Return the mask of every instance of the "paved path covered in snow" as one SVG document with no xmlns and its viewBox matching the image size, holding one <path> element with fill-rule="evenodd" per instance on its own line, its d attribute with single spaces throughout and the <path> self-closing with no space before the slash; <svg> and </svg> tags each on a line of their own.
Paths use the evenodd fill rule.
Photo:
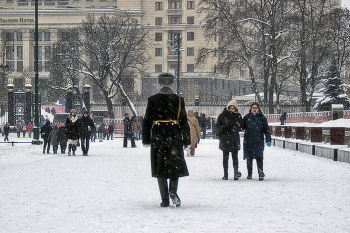
<svg viewBox="0 0 350 233">
<path fill-rule="evenodd" d="M 229 180 L 223 182 L 222 153 L 218 148 L 218 141 L 211 139 L 201 140 L 195 157 L 186 157 L 190 176 L 180 179 L 178 193 L 182 201 L 181 208 L 163 208 L 159 207 L 160 197 L 156 180 L 150 176 L 149 148 L 142 147 L 141 142 L 137 142 L 137 148 L 123 148 L 121 137 L 111 141 L 98 142 L 92 143 L 89 157 L 83 157 L 80 150 L 77 156 L 42 154 L 42 147 L 25 144 L 0 144 L 0 232 L 162 232 L 319 232 L 350 232 L 350 164 L 338 162 L 294 151 L 285 150 L 278 148 L 265 148 L 264 170 L 267 177 L 262 182 L 258 181 L 255 162 L 253 180 L 246 180 L 247 173 L 241 150 L 239 154 L 240 169 L 244 176 L 236 182 L 232 177 L 232 164 L 229 171 Z"/>
</svg>

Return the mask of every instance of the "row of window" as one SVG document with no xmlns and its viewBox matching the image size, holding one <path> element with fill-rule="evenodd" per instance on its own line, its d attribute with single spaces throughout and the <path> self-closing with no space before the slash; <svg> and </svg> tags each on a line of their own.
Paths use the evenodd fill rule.
<svg viewBox="0 0 350 233">
<path fill-rule="evenodd" d="M 187 32 L 187 41 L 193 41 L 194 39 L 194 32 Z M 155 41 L 162 41 L 162 35 L 164 34 L 160 33 L 155 33 Z M 171 36 L 170 40 L 174 40 L 175 37 L 177 33 L 171 33 L 170 38 Z"/>
<path fill-rule="evenodd" d="M 163 72 L 162 67 L 162 65 L 160 64 L 156 64 L 155 67 L 155 71 L 156 73 L 160 73 Z M 187 72 L 189 73 L 193 73 L 194 71 L 194 64 L 187 64 Z M 171 64 L 170 69 L 177 69 L 177 65 L 172 65 Z"/>
<path fill-rule="evenodd" d="M 8 41 L 21 41 L 23 40 L 23 36 L 22 32 L 10 32 L 5 34 L 7 42 Z M 38 41 L 50 41 L 51 39 L 51 33 L 49 32 L 39 32 L 38 35 Z"/>
<path fill-rule="evenodd" d="M 188 48 L 187 49 L 187 56 L 194 56 L 194 47 L 190 47 Z M 163 55 L 162 48 L 155 48 L 155 56 L 161 56 Z M 178 51 L 176 50 L 170 50 L 170 54 L 168 55 L 177 55 L 178 53 Z"/>
<path fill-rule="evenodd" d="M 169 3 L 169 9 L 181 9 L 181 2 L 177 0 L 171 0 Z M 155 2 L 155 10 L 163 10 L 163 2 Z M 194 9 L 195 7 L 195 2 L 193 1 L 187 1 L 187 9 Z"/>
<path fill-rule="evenodd" d="M 169 21 L 171 25 L 172 24 L 181 24 L 181 20 L 180 22 L 181 17 L 179 16 L 171 16 Z M 156 17 L 155 20 L 155 25 L 163 25 L 163 22 L 162 17 Z M 189 16 L 191 17 L 187 17 L 187 24 L 194 24 L 194 16 Z"/>
</svg>

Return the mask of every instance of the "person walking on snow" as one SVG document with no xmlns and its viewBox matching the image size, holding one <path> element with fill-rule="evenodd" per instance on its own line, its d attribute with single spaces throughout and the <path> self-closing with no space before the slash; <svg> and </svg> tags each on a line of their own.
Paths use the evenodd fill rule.
<svg viewBox="0 0 350 233">
<path fill-rule="evenodd" d="M 10 127 L 8 123 L 7 122 L 4 126 L 3 133 L 4 131 L 4 141 L 9 141 L 9 138 L 8 138 L 10 130 Z"/>
<path fill-rule="evenodd" d="M 151 145 L 151 166 L 152 176 L 157 178 L 159 188 L 162 201 L 161 207 L 169 207 L 169 195 L 174 206 L 181 206 L 181 201 L 177 193 L 178 183 L 179 177 L 187 176 L 189 175 L 184 156 L 183 148 L 188 147 L 191 143 L 191 137 L 185 107 L 184 99 L 175 94 L 171 89 L 175 77 L 170 73 L 161 73 L 158 77 L 158 81 L 161 88 L 158 93 L 148 98 L 146 112 L 144 117 L 142 130 L 143 138 L 143 145 Z M 170 180 L 168 188 L 168 179 Z"/>
<path fill-rule="evenodd" d="M 51 144 L 53 149 L 53 153 L 56 154 L 57 154 L 58 144 L 59 146 L 58 136 L 58 132 L 59 130 L 57 125 L 54 125 L 50 133 L 49 138 L 50 136 Z"/>
<path fill-rule="evenodd" d="M 66 133 L 68 140 L 68 156 L 71 156 L 71 153 L 74 157 L 79 138 L 79 125 L 78 117 L 74 109 L 72 109 L 70 113 L 70 114 L 69 118 L 67 118 L 65 126 L 67 130 Z"/>
<path fill-rule="evenodd" d="M 49 119 L 46 119 L 44 124 L 41 130 L 41 137 L 42 137 L 44 141 L 43 146 L 43 152 L 45 155 L 45 150 L 47 150 L 47 155 L 48 154 L 49 154 L 51 139 L 50 135 L 52 128 L 51 124 Z M 47 149 L 46 148 L 47 146 Z"/>
<path fill-rule="evenodd" d="M 89 113 L 86 111 L 85 110 L 81 119 L 79 119 L 79 124 L 78 122 L 79 128 L 79 134 L 81 141 L 81 147 L 83 154 L 83 156 L 87 156 L 88 154 L 89 146 L 91 131 L 94 127 L 94 125 L 93 120 L 89 117 Z"/>
<path fill-rule="evenodd" d="M 187 152 L 187 156 L 194 156 L 195 152 L 195 148 L 197 148 L 197 146 L 198 138 L 202 136 L 201 135 L 199 123 L 197 119 L 194 115 L 194 113 L 193 109 L 189 109 L 187 113 L 188 125 L 189 123 L 191 138 L 191 144 Z"/>
<path fill-rule="evenodd" d="M 239 131 L 241 131 L 242 119 L 241 115 L 238 111 L 238 106 L 236 100 L 231 100 L 223 110 L 223 111 L 218 117 L 216 126 L 217 128 L 217 136 L 220 140 L 219 147 L 223 152 L 223 165 L 224 173 L 223 180 L 228 180 L 228 169 L 229 153 L 231 152 L 233 162 L 234 174 L 234 180 L 238 180 L 241 176 L 241 172 L 237 170 L 239 169 L 238 159 L 238 152 L 240 149 L 240 140 Z"/>
<path fill-rule="evenodd" d="M 131 147 L 134 148 L 136 147 L 135 142 L 133 135 L 133 123 L 131 119 L 129 118 L 129 114 L 126 113 L 125 115 L 125 119 L 123 120 L 124 128 L 124 138 L 123 147 L 127 147 L 128 138 L 130 138 L 131 142 Z"/>
<path fill-rule="evenodd" d="M 248 174 L 247 179 L 252 179 L 252 169 L 253 159 L 256 159 L 259 177 L 259 181 L 263 181 L 265 176 L 263 169 L 264 138 L 265 135 L 267 146 L 271 147 L 271 137 L 266 117 L 265 117 L 260 109 L 259 105 L 257 103 L 253 103 L 248 114 L 244 116 L 243 121 L 242 127 L 245 132 L 244 136 L 243 151 L 244 155 L 244 159 L 247 159 L 247 166 Z"/>
</svg>

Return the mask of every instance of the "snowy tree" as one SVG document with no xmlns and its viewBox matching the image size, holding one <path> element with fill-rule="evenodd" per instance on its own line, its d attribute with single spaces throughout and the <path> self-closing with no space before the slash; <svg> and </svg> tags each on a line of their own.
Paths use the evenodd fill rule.
<svg viewBox="0 0 350 233">
<path fill-rule="evenodd" d="M 98 18 L 90 14 L 84 22 L 69 35 L 69 39 L 63 37 L 60 43 L 56 47 L 56 57 L 60 58 L 59 64 L 63 66 L 69 74 L 73 87 L 77 86 L 76 80 L 83 78 L 91 79 L 95 85 L 101 90 L 106 101 L 109 117 L 114 118 L 112 98 L 120 94 L 129 106 L 134 115 L 137 115 L 135 108 L 124 89 L 125 83 L 130 81 L 138 73 L 143 73 L 142 66 L 147 61 L 146 44 L 147 33 L 138 22 L 137 20 L 129 17 L 124 18 L 116 16 L 110 17 L 104 15 Z"/>
<path fill-rule="evenodd" d="M 331 104 L 343 104 L 344 109 L 349 109 L 350 105 L 350 100 L 347 96 L 346 91 L 347 86 L 340 77 L 340 72 L 338 67 L 337 58 L 333 58 L 333 59 L 330 65 L 329 70 L 326 74 L 326 78 L 321 80 L 326 87 L 319 91 L 324 95 L 317 100 L 314 109 L 317 111 L 331 111 Z"/>
</svg>

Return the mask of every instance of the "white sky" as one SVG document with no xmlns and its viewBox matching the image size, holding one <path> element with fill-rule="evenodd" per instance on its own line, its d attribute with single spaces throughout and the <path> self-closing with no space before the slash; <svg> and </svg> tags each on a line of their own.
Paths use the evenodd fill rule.
<svg viewBox="0 0 350 233">
<path fill-rule="evenodd" d="M 343 7 L 347 7 L 350 11 L 350 0 L 342 0 L 342 4 L 340 5 Z"/>
</svg>

